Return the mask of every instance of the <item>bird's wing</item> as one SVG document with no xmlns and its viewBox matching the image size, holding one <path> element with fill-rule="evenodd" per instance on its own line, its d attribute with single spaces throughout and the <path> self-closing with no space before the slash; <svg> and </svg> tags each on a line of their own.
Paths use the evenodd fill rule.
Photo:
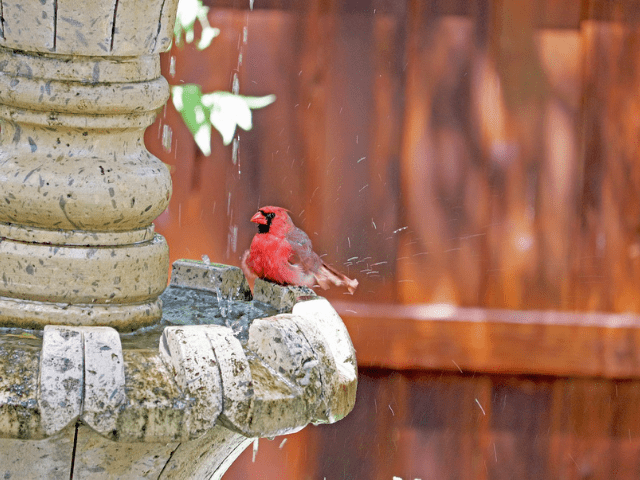
<svg viewBox="0 0 640 480">
<path fill-rule="evenodd" d="M 313 251 L 311 241 L 306 233 L 297 227 L 293 227 L 286 235 L 285 239 L 291 248 L 291 252 L 288 263 L 292 272 L 295 272 L 296 280 L 297 284 L 311 287 L 316 285 L 316 273 L 322 267 L 322 262 L 319 256 Z"/>
<path fill-rule="evenodd" d="M 311 240 L 305 232 L 298 228 L 294 227 L 286 234 L 285 238 L 291 247 L 292 252 L 289 258 L 289 263 L 300 266 L 306 274 L 315 274 L 322 264 L 320 257 L 313 251 Z"/>
<path fill-rule="evenodd" d="M 346 287 L 352 295 L 358 286 L 357 280 L 348 278 L 348 277 L 322 262 L 321 258 L 313 251 L 311 241 L 305 232 L 297 228 L 293 228 L 287 233 L 286 238 L 291 247 L 292 253 L 289 258 L 292 269 L 297 270 L 299 276 L 298 283 L 309 286 L 316 284 L 320 285 L 321 288 L 326 289 L 332 284 Z"/>
</svg>

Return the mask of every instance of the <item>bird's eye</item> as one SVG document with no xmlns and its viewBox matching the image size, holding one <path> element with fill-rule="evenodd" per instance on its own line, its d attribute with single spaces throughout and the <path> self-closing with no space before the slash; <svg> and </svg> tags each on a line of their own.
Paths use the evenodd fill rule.
<svg viewBox="0 0 640 480">
<path fill-rule="evenodd" d="M 266 214 L 265 215 L 265 216 L 268 220 L 272 220 L 275 216 L 275 214 L 276 213 L 270 212 Z"/>
</svg>

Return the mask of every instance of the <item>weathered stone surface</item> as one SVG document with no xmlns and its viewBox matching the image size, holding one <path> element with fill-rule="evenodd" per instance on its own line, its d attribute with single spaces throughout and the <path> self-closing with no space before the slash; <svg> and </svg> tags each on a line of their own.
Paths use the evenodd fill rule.
<svg viewBox="0 0 640 480">
<path fill-rule="evenodd" d="M 223 395 L 223 409 L 221 420 L 225 425 L 240 432 L 245 433 L 250 419 L 254 389 L 251 371 L 240 341 L 234 337 L 233 333 L 229 328 L 212 326 L 204 326 L 200 327 L 184 327 L 188 328 L 196 328 L 206 335 L 210 342 L 216 355 L 220 370 Z"/>
<path fill-rule="evenodd" d="M 137 57 L 81 57 L 66 55 L 33 55 L 25 52 L 0 48 L 0 66 L 3 73 L 14 77 L 39 78 L 52 78 L 62 81 L 79 82 L 87 84 L 135 81 L 146 81 L 159 78 L 161 74 L 159 56 L 155 55 L 144 55 Z"/>
<path fill-rule="evenodd" d="M 169 48 L 176 14 L 177 0 L 150 0 L 143 2 L 127 2 L 92 0 L 80 2 L 73 0 L 42 0 L 38 2 L 3 2 L 3 19 L 0 40 L 1 46 L 39 52 L 63 54 L 96 55 L 131 56 L 162 52 Z"/>
<path fill-rule="evenodd" d="M 173 263 L 170 285 L 209 291 L 217 294 L 221 299 L 232 300 L 251 300 L 251 295 L 249 285 L 241 270 L 237 267 L 213 263 L 208 264 L 200 261 L 182 259 Z"/>
<path fill-rule="evenodd" d="M 124 363 L 120 341 L 118 333 L 113 329 L 104 327 L 83 328 L 85 357 L 85 393 L 83 407 L 82 421 L 96 431 L 106 436 L 117 436 L 117 419 L 120 407 L 125 401 L 125 386 Z"/>
<path fill-rule="evenodd" d="M 123 232 L 147 227 L 166 207 L 170 196 L 171 181 L 166 167 L 144 149 L 141 129 L 134 131 L 111 130 L 105 125 L 96 126 L 99 130 L 52 129 L 44 126 L 3 122 L 0 138 L 0 167 L 4 177 L 0 208 L 0 221 L 39 228 L 71 230 L 84 230 L 88 232 Z M 0 105 L 4 101 L 0 87 Z M 113 136 L 121 136 L 115 145 Z"/>
<path fill-rule="evenodd" d="M 302 393 L 302 389 L 265 363 L 256 358 L 250 358 L 249 363 L 253 380 L 253 387 L 254 395 L 251 405 L 251 415 L 242 430 L 245 435 L 257 437 L 272 437 L 285 434 L 293 433 L 302 429 L 310 420 L 307 416 L 307 412 Z"/>
<path fill-rule="evenodd" d="M 27 439 L 36 439 L 43 438 L 40 412 L 38 406 L 37 395 L 38 391 L 39 349 L 32 348 L 6 341 L 1 341 L 0 349 L 0 437 L 7 437 Z"/>
<path fill-rule="evenodd" d="M 315 412 L 323 394 L 318 358 L 303 333 L 298 327 L 293 316 L 289 314 L 282 314 L 275 317 L 255 320 L 250 327 L 247 349 L 261 361 L 251 363 L 255 389 L 254 412 L 250 426 L 252 433 L 269 432 L 272 436 L 296 431 L 314 419 Z"/>
<path fill-rule="evenodd" d="M 59 0 L 53 2 L 56 27 L 55 47 L 51 51 L 60 52 L 68 52 L 81 51 L 97 55 L 104 54 L 110 50 L 114 15 L 114 2 L 105 1 L 99 2 L 78 2 L 67 0 Z"/>
<path fill-rule="evenodd" d="M 17 1 L 9 2 L 2 2 L 2 34 L 0 38 L 0 45 L 11 48 L 26 49 L 40 51 L 53 51 L 55 43 L 54 37 L 55 27 L 54 21 L 55 15 L 55 2 L 51 0 L 46 0 L 43 2 L 31 3 L 26 12 L 23 4 Z M 42 22 L 43 18 L 50 21 Z"/>
<path fill-rule="evenodd" d="M 126 244 L 134 244 L 150 241 L 154 239 L 154 224 L 140 229 L 123 232 L 96 232 L 69 230 L 50 230 L 41 228 L 21 226 L 0 223 L 0 238 L 31 243 L 43 243 L 49 245 L 84 246 L 114 246 Z"/>
<path fill-rule="evenodd" d="M 329 302 L 323 298 L 298 303 L 292 308 L 295 320 L 303 331 L 317 353 L 323 352 L 322 359 L 326 362 L 325 371 L 325 397 L 329 403 L 326 412 L 326 421 L 331 423 L 340 420 L 353 409 L 357 385 L 357 363 L 354 349 L 347 330 L 344 324 Z M 336 370 L 334 374 L 332 362 L 335 362 Z"/>
<path fill-rule="evenodd" d="M 180 389 L 173 379 L 173 372 L 169 371 L 157 352 L 146 350 L 124 350 L 126 402 L 119 409 L 116 432 L 118 442 L 153 442 L 164 443 L 190 439 L 202 434 L 202 431 L 197 431 L 190 419 L 192 415 L 200 413 L 195 407 L 195 399 Z"/>
<path fill-rule="evenodd" d="M 71 461 L 74 444 L 75 427 L 71 425 L 52 437 L 42 440 L 20 440 L 12 438 L 0 438 L 0 478 L 7 479 L 50 480 L 69 480 L 70 476 Z"/>
<path fill-rule="evenodd" d="M 281 312 L 290 311 L 297 302 L 318 297 L 313 290 L 307 287 L 287 286 L 283 286 L 267 281 L 260 279 L 256 279 L 254 285 L 253 299 L 269 304 Z"/>
<path fill-rule="evenodd" d="M 201 329 L 194 328 L 166 327 L 160 342 L 160 356 L 172 372 L 179 387 L 195 400 L 188 417 L 188 430 L 191 438 L 196 438 L 212 428 L 222 410 L 222 387 L 220 370 L 216 356 L 209 340 Z M 212 326 L 214 328 L 229 330 L 224 327 Z"/>
<path fill-rule="evenodd" d="M 78 426 L 78 433 L 73 475 L 72 479 L 101 480 L 115 480 L 158 479 L 173 451 L 178 447 L 179 443 L 160 443 L 154 442 L 140 443 L 116 442 L 109 440 L 94 432 L 88 427 L 82 425 Z M 66 480 L 70 478 L 67 472 L 67 477 L 47 477 Z"/>
<path fill-rule="evenodd" d="M 159 299 L 140 304 L 128 305 L 119 305 L 107 304 L 103 305 L 91 304 L 71 305 L 64 303 L 39 302 L 26 299 L 0 297 L 0 326 L 27 328 L 41 328 L 47 324 L 60 325 L 83 325 L 89 322 L 100 325 L 108 325 L 125 332 L 152 324 L 161 316 L 161 304 Z"/>
<path fill-rule="evenodd" d="M 168 267 L 166 260 L 168 247 L 163 237 L 156 235 L 153 240 L 124 247 L 78 249 L 75 245 L 71 247 L 39 244 L 27 244 L 7 240 L 0 242 L 0 263 L 3 267 L 0 285 L 0 297 L 30 298 L 34 301 L 73 304 L 143 303 L 157 298 L 166 287 Z"/>
<path fill-rule="evenodd" d="M 40 90 L 43 79 L 18 76 L 2 75 L 0 79 L 0 94 L 3 104 L 11 107 L 67 113 L 82 112 L 83 115 L 92 114 L 124 114 L 138 112 L 152 111 L 162 106 L 168 98 L 168 83 L 162 76 L 145 82 L 123 82 L 104 84 L 70 82 L 66 80 L 58 80 L 48 79 L 45 90 Z"/>
<path fill-rule="evenodd" d="M 343 381 L 341 384 L 336 362 L 336 360 L 331 351 L 331 348 L 323 332 L 307 317 L 303 317 L 296 315 L 292 315 L 291 318 L 304 333 L 305 340 L 307 340 L 317 359 L 317 365 L 314 365 L 320 379 L 322 386 L 320 398 L 318 400 L 315 410 L 312 414 L 314 423 L 331 423 L 337 420 L 333 410 L 335 401 L 334 397 L 336 394 L 343 395 L 337 391 L 343 387 Z M 349 393 L 355 395 L 356 375 L 353 379 L 353 385 L 349 384 L 350 389 Z"/>
<path fill-rule="evenodd" d="M 40 367 L 38 405 L 42 419 L 42 428 L 47 436 L 53 435 L 74 422 L 81 415 L 84 390 L 84 342 L 82 332 L 71 328 L 46 326 L 40 358 Z"/>
<path fill-rule="evenodd" d="M 232 431 L 222 426 L 217 426 L 209 430 L 205 435 L 194 441 L 182 443 L 174 452 L 158 480 L 182 480 L 201 479 L 220 480 L 232 463 L 254 440 Z"/>
<path fill-rule="evenodd" d="M 115 20 L 118 30 L 113 37 L 113 51 L 118 55 L 149 53 L 165 51 L 169 48 L 172 40 L 173 28 L 175 21 L 175 12 L 178 0 L 148 0 L 144 2 L 119 2 Z"/>
</svg>

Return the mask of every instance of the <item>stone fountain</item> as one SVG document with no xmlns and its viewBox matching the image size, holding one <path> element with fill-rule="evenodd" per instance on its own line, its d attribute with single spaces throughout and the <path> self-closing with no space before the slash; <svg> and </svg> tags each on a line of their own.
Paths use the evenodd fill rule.
<svg viewBox="0 0 640 480">
<path fill-rule="evenodd" d="M 175 262 L 167 289 L 169 260 L 167 242 L 154 232 L 152 221 L 166 208 L 172 191 L 168 169 L 144 148 L 143 133 L 168 98 L 168 84 L 160 74 L 159 53 L 169 48 L 178 0 L 111 1 L 43 0 L 29 2 L 0 0 L 0 422 L 0 474 L 7 478 L 220 478 L 239 453 L 255 439 L 295 432 L 310 423 L 336 422 L 353 408 L 357 380 L 354 350 L 344 325 L 328 302 L 307 289 L 287 288 L 256 281 L 253 299 L 241 271 L 235 267 L 191 261 Z M 234 319 L 223 312 L 247 307 L 252 314 L 242 313 Z"/>
</svg>

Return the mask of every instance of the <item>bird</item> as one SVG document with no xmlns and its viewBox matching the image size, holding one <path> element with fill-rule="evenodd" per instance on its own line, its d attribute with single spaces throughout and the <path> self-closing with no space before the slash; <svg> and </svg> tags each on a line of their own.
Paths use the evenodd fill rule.
<svg viewBox="0 0 640 480">
<path fill-rule="evenodd" d="M 323 289 L 328 289 L 331 284 L 342 287 L 346 287 L 350 295 L 354 293 L 358 285 L 358 281 L 350 278 L 324 263 L 320 257 L 313 251 L 311 240 L 305 232 L 295 226 L 289 215 L 289 211 L 281 207 L 273 206 L 266 206 L 259 209 L 251 218 L 251 222 L 256 223 L 258 227 L 258 231 L 253 238 L 249 250 L 245 251 L 242 257 L 241 265 L 247 279 L 252 280 L 259 278 L 282 285 L 303 286 L 312 287 L 319 286 Z"/>
</svg>

